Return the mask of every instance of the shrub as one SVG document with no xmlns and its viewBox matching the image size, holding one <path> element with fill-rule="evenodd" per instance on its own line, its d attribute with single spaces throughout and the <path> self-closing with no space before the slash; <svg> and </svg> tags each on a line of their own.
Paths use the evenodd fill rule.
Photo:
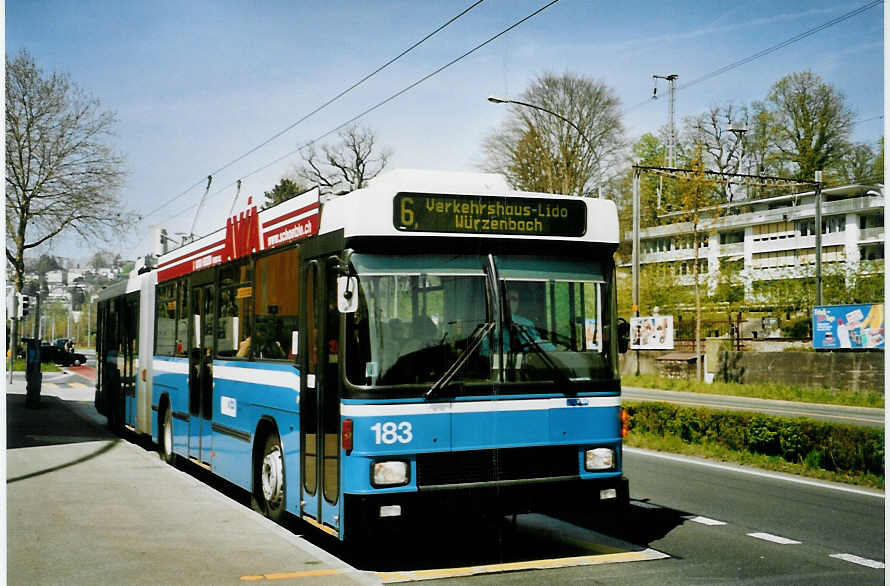
<svg viewBox="0 0 890 586">
<path fill-rule="evenodd" d="M 659 435 L 663 437 L 672 436 L 691 444 L 711 443 L 720 445 L 733 450 L 780 457 L 789 462 L 802 463 L 813 468 L 844 473 L 868 473 L 880 476 L 884 475 L 884 429 L 831 423 L 802 418 L 791 419 L 760 414 L 733 412 L 680 406 L 663 403 L 626 403 L 625 407 L 630 415 L 629 426 L 631 433 L 635 431 Z"/>
</svg>

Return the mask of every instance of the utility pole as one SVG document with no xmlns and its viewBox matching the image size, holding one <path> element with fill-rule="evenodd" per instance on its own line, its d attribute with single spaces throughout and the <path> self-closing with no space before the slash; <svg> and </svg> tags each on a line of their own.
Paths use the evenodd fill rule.
<svg viewBox="0 0 890 586">
<path fill-rule="evenodd" d="M 667 168 L 674 168 L 674 151 L 676 140 L 675 111 L 676 105 L 676 81 L 678 78 L 678 74 L 670 74 L 665 76 L 653 75 L 653 79 L 663 79 L 668 81 L 669 87 L 668 129 L 668 151 Z M 663 178 L 660 176 L 657 203 L 657 207 L 661 208 L 661 199 L 663 187 Z M 652 99 L 657 99 L 657 81 L 653 91 Z"/>
<path fill-rule="evenodd" d="M 822 230 L 822 195 L 821 191 L 822 181 L 822 171 L 818 169 L 815 173 L 815 237 L 816 289 L 815 304 L 818 306 L 822 305 Z"/>
<path fill-rule="evenodd" d="M 635 317 L 639 318 L 640 314 L 639 312 L 640 296 L 639 292 L 640 252 L 639 231 L 640 233 L 640 184 L 641 170 L 634 165 L 632 180 L 633 197 L 632 252 L 632 287 L 633 305 L 632 310 Z M 640 357 L 639 348 L 636 349 L 636 375 L 639 376 L 640 372 Z M 631 339 L 633 339 L 634 331 L 631 331 Z"/>
</svg>

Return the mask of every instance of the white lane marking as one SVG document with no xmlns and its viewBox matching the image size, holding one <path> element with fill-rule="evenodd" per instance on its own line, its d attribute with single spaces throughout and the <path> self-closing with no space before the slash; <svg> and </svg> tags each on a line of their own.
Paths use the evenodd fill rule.
<svg viewBox="0 0 890 586">
<path fill-rule="evenodd" d="M 696 516 L 691 515 L 685 516 L 683 518 L 690 521 L 709 526 L 720 526 L 727 524 L 725 522 L 701 516 Z"/>
<path fill-rule="evenodd" d="M 701 466 L 720 470 L 761 477 L 798 484 L 884 499 L 885 493 L 833 484 L 781 474 L 722 464 L 638 448 L 622 446 L 623 452 Z"/>
<path fill-rule="evenodd" d="M 831 554 L 829 557 L 838 559 L 876 569 L 884 569 L 885 565 L 884 563 L 850 554 L 844 553 L 839 554 Z"/>
<path fill-rule="evenodd" d="M 630 503 L 631 505 L 646 509 L 662 509 L 663 507 L 643 501 L 631 500 Z"/>
<path fill-rule="evenodd" d="M 774 535 L 768 533 L 758 532 L 753 533 L 747 533 L 748 536 L 767 541 L 783 545 L 787 545 L 800 544 L 801 542 Z"/>
</svg>

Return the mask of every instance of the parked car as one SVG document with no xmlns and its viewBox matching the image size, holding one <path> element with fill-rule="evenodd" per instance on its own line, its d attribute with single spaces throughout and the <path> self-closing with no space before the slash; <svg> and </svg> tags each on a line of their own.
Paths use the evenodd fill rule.
<svg viewBox="0 0 890 586">
<path fill-rule="evenodd" d="M 41 362 L 52 362 L 59 365 L 66 366 L 78 366 L 86 363 L 86 357 L 82 354 L 74 352 L 69 352 L 62 347 L 48 344 L 41 344 L 40 350 L 41 356 Z"/>
</svg>

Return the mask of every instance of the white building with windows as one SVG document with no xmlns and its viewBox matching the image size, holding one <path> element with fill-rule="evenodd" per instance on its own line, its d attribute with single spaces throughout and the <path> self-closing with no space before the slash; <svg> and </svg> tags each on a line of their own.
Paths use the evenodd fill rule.
<svg viewBox="0 0 890 586">
<path fill-rule="evenodd" d="M 805 192 L 723 204 L 719 217 L 701 220 L 699 227 L 699 273 L 702 282 L 707 282 L 711 295 L 716 287 L 721 267 L 730 268 L 739 275 L 744 283 L 746 299 L 754 299 L 755 282 L 815 274 L 815 192 Z M 822 269 L 843 266 L 845 274 L 856 273 L 862 261 L 878 261 L 882 270 L 884 255 L 884 187 L 880 185 L 849 185 L 822 190 Z M 675 274 L 681 284 L 692 285 L 695 257 L 693 225 L 689 222 L 682 222 L 683 212 L 672 212 L 663 217 L 677 219 L 677 223 L 642 229 L 640 233 L 640 268 L 653 267 Z M 632 234 L 626 231 L 625 240 L 632 240 Z"/>
</svg>

